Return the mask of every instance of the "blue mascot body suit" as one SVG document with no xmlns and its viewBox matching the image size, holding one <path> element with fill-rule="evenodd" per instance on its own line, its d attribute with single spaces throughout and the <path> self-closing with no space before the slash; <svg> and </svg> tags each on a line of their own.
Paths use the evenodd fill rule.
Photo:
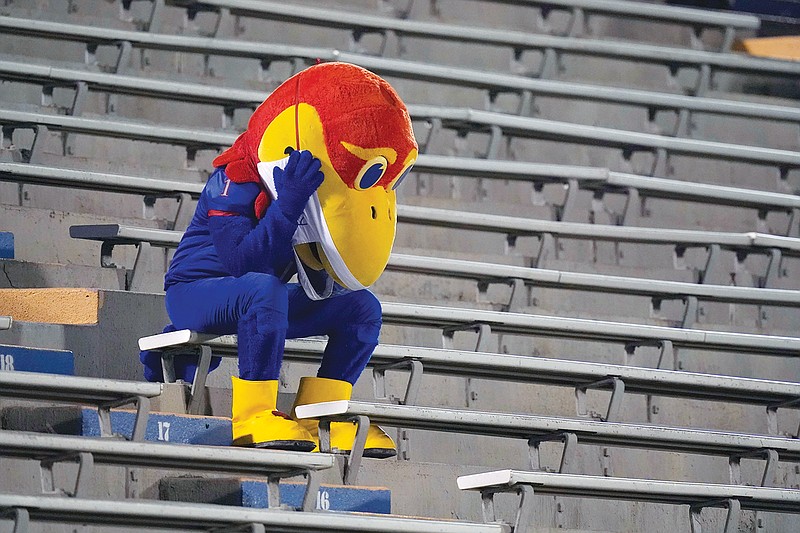
<svg viewBox="0 0 800 533">
<path fill-rule="evenodd" d="M 329 337 L 317 376 L 301 378 L 295 405 L 347 399 L 378 343 L 382 310 L 376 297 L 366 289 L 385 269 L 394 239 L 396 223 L 396 189 L 418 156 L 407 110 L 393 89 L 381 78 L 359 67 L 343 63 L 327 63 L 310 67 L 286 81 L 254 112 L 247 129 L 228 150 L 215 159 L 215 169 L 204 188 L 192 220 L 179 245 L 165 278 L 166 308 L 174 328 L 238 336 L 239 377 L 233 377 L 233 445 L 310 451 L 318 447 L 317 421 L 295 419 L 276 410 L 278 381 L 285 339 L 321 335 Z M 386 457 L 396 454 L 393 441 L 375 425 L 369 429 L 365 456 Z M 344 452 L 351 450 L 356 428 L 353 423 L 335 423 L 331 429 L 332 446 Z M 143 358 L 147 379 L 160 379 L 159 363 L 146 354 Z M 296 275 L 300 283 L 288 283 Z"/>
</svg>

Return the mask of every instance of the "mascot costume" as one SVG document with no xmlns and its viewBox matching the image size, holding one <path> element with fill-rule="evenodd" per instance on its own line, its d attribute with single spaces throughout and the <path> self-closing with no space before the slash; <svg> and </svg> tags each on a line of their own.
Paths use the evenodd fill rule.
<svg viewBox="0 0 800 533">
<path fill-rule="evenodd" d="M 354 385 L 377 345 L 381 326 L 381 306 L 373 294 L 365 289 L 379 278 L 388 261 L 396 229 L 396 190 L 419 154 L 407 109 L 391 86 L 377 75 L 354 65 L 333 62 L 315 65 L 286 80 L 255 110 L 244 133 L 214 161 L 215 168 L 201 196 L 193 218 L 175 254 L 165 278 L 166 305 L 173 327 L 223 334 L 238 333 L 239 377 L 232 377 L 232 424 L 234 445 L 309 451 L 318 448 L 318 424 L 312 420 L 297 420 L 275 409 L 285 339 L 327 334 L 328 340 L 317 375 L 300 379 L 295 405 L 349 399 Z M 375 425 L 368 432 L 365 456 L 388 457 L 396 454 L 393 440 Z M 352 448 L 356 425 L 344 422 L 331 425 L 331 445 L 345 453 Z M 142 354 L 147 379 L 161 380 L 160 361 L 155 354 Z M 191 381 L 191 362 L 175 360 L 178 377 Z M 299 283 L 288 283 L 296 273 Z"/>
</svg>

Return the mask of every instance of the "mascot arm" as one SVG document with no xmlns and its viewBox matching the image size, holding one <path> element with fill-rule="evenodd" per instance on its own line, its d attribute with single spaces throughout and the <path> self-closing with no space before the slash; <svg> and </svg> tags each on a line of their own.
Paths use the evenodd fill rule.
<svg viewBox="0 0 800 533">
<path fill-rule="evenodd" d="M 274 273 L 284 268 L 292 259 L 291 239 L 298 224 L 287 219 L 279 209 L 268 209 L 264 217 L 259 220 L 239 215 L 209 217 L 209 229 L 213 243 L 221 260 L 233 276 L 237 277 L 249 272 L 259 272 Z"/>
<path fill-rule="evenodd" d="M 254 209 L 255 201 L 261 191 L 261 187 L 255 183 L 238 183 L 228 180 L 223 171 L 218 171 L 210 180 L 206 189 L 208 200 L 208 227 L 212 242 L 220 259 L 232 275 L 240 276 L 248 272 L 262 272 L 271 273 L 283 268 L 292 258 L 291 239 L 297 227 L 296 223 L 286 218 L 280 209 L 274 208 L 268 209 L 261 219 L 257 218 Z"/>
</svg>

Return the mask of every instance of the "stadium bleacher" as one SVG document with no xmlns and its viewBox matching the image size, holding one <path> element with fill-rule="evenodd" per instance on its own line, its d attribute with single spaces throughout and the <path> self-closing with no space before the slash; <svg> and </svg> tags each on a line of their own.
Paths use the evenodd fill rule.
<svg viewBox="0 0 800 533">
<path fill-rule="evenodd" d="M 800 63 L 745 55 L 737 43 L 756 35 L 761 22 L 755 14 L 680 7 L 662 1 L 560 0 L 299 1 L 289 5 L 253 0 L 74 0 L 68 3 L 15 0 L 0 7 L 0 363 L 19 349 L 44 365 L 35 373 L 0 364 L 0 524 L 18 531 L 71 531 L 80 525 L 102 530 L 477 532 L 574 531 L 671 533 L 676 529 L 795 533 L 800 507 L 800 377 L 798 215 Z M 383 337 L 350 402 L 301 406 L 297 415 L 321 418 L 323 454 L 306 454 L 229 448 L 230 375 L 236 373 L 237 338 L 183 330 L 162 334 L 152 307 L 163 307 L 162 274 L 197 202 L 213 156 L 232 143 L 251 112 L 285 77 L 317 61 L 350 61 L 386 77 L 406 100 L 422 150 L 412 179 L 398 190 L 398 238 L 385 275 L 373 288 L 383 303 Z M 386 425 L 399 443 L 397 460 L 363 459 L 359 440 L 348 457 L 329 449 L 327 423 L 340 420 Z M 292 402 L 296 377 L 313 371 L 325 346 L 325 339 L 287 340 L 279 404 Z M 68 327 L 72 301 L 45 292 L 28 302 L 25 290 L 84 288 L 95 308 L 89 320 Z M 139 349 L 161 350 L 167 384 L 145 383 L 137 371 Z M 173 356 L 196 353 L 200 363 L 192 384 L 174 381 Z M 360 508 L 347 501 L 347 490 L 377 501 L 390 493 L 391 509 Z M 82 375 L 55 374 L 59 358 L 73 362 Z M 66 436 L 55 422 L 65 415 L 80 428 Z M 223 356 L 220 369 L 208 374 L 211 356 Z"/>
</svg>

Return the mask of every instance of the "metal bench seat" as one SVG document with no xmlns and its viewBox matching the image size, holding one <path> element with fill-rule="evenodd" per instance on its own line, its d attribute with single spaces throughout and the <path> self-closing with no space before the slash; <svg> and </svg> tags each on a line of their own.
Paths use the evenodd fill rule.
<svg viewBox="0 0 800 533">
<path fill-rule="evenodd" d="M 718 271 L 717 263 L 722 249 L 732 249 L 742 256 L 752 253 L 776 256 L 797 257 L 800 244 L 796 238 L 783 238 L 754 233 L 743 234 L 693 231 L 689 230 L 654 230 L 636 227 L 625 233 L 625 227 L 531 220 L 499 216 L 481 215 L 422 207 L 398 206 L 398 221 L 405 223 L 450 227 L 456 229 L 505 233 L 510 240 L 522 236 L 538 236 L 542 239 L 539 256 L 548 253 L 553 244 L 547 237 L 569 238 L 675 246 L 677 255 L 683 249 L 691 247 L 707 248 L 709 256 L 703 275 L 704 285 L 631 278 L 619 278 L 577 273 L 556 273 L 552 270 L 399 254 L 393 254 L 388 265 L 390 270 L 460 277 L 487 283 L 508 283 L 516 286 L 508 306 L 519 307 L 524 301 L 524 294 L 519 284 L 572 287 L 651 296 L 654 300 L 682 298 L 695 307 L 688 299 L 771 305 L 795 305 L 796 299 L 788 291 L 712 285 L 714 276 L 725 278 Z M 70 227 L 70 237 L 101 242 L 100 266 L 115 267 L 112 258 L 113 248 L 119 245 L 134 245 L 140 247 L 131 274 L 130 287 L 144 289 L 137 284 L 136 270 L 139 265 L 150 261 L 150 247 L 175 248 L 180 241 L 183 232 L 116 224 L 96 225 L 75 225 Z M 777 264 L 771 264 L 764 279 L 767 286 L 775 279 Z"/>
<path fill-rule="evenodd" d="M 493 133 L 494 140 L 490 142 L 490 146 L 495 145 L 501 136 L 550 140 L 615 148 L 628 152 L 645 151 L 661 151 L 666 154 L 654 163 L 653 175 L 666 175 L 664 159 L 666 155 L 682 155 L 696 157 L 712 157 L 718 159 L 779 167 L 784 174 L 790 170 L 800 167 L 800 152 L 675 137 L 593 126 L 469 109 L 431 106 L 415 106 L 415 118 L 427 117 L 432 120 L 441 121 L 442 125 L 456 130 L 468 124 L 467 130 L 482 127 Z"/>
<path fill-rule="evenodd" d="M 515 93 L 522 96 L 519 112 L 529 114 L 532 96 L 545 96 L 643 106 L 653 112 L 662 111 L 698 112 L 796 122 L 800 111 L 793 107 L 704 97 L 700 95 L 690 96 L 653 91 L 533 78 L 526 76 L 478 71 L 466 68 L 371 56 L 318 48 L 135 32 L 9 17 L 0 18 L 0 31 L 58 39 L 68 39 L 95 45 L 121 46 L 124 53 L 129 53 L 131 47 L 136 47 L 211 55 L 242 57 L 270 61 L 285 61 L 311 64 L 318 59 L 326 61 L 341 60 L 361 65 L 382 75 L 435 83 L 439 83 L 488 91 L 492 94 Z M 119 91 L 134 94 L 149 86 L 153 92 L 168 90 L 163 80 L 137 80 L 126 75 L 116 81 L 113 75 L 78 71 L 70 75 L 70 69 L 54 68 L 43 65 L 16 65 L 11 61 L 2 61 L 2 76 L 31 83 L 44 77 L 64 82 L 71 77 L 80 79 L 98 91 L 102 86 L 108 90 L 118 83 Z M 257 92 L 215 87 L 216 95 L 199 93 L 188 84 L 180 83 L 184 88 L 170 97 L 212 103 L 231 98 L 237 101 L 227 103 L 241 107 L 249 107 L 262 101 L 265 96 Z M 687 135 L 688 115 L 681 117 L 680 135 Z M 670 57 L 660 50 L 660 58 Z M 753 59 L 730 56 L 734 59 Z M 125 73 L 118 70 L 117 75 Z"/>
<path fill-rule="evenodd" d="M 760 380 L 742 381 L 729 377 L 713 377 L 701 374 L 665 373 L 651 369 L 629 370 L 619 366 L 595 366 L 585 363 L 539 361 L 535 358 L 515 357 L 445 350 L 441 351 L 423 348 L 378 346 L 370 364 L 380 366 L 376 378 L 376 396 L 384 396 L 383 377 L 386 368 L 407 367 L 412 370 L 405 397 L 405 403 L 414 403 L 423 368 L 446 374 L 492 379 L 529 380 L 576 386 L 579 412 L 583 410 L 586 388 L 611 387 L 615 391 L 610 400 L 607 418 L 615 417 L 625 391 L 627 375 L 639 383 L 632 385 L 636 391 L 646 394 L 662 394 L 750 402 L 757 399 L 763 401 L 771 396 L 770 386 Z M 795 357 L 800 353 L 800 339 L 795 338 L 640 325 L 613 322 L 393 303 L 383 303 L 384 324 L 438 328 L 444 332 L 445 342 L 456 329 L 472 329 L 481 332 L 476 352 L 487 352 L 488 334 L 493 331 L 526 335 L 538 335 L 623 343 L 626 353 L 632 353 L 639 345 L 661 346 L 660 365 L 675 361 L 674 347 L 687 347 L 710 350 Z M 172 354 L 197 351 L 201 358 L 193 386 L 190 410 L 199 408 L 212 355 L 237 356 L 236 336 L 220 336 L 187 330 L 179 331 L 153 335 L 139 339 L 140 350 L 162 350 L 167 381 L 174 381 L 174 370 L 170 368 Z M 289 341 L 286 346 L 286 357 L 317 363 L 325 343 L 312 341 Z M 789 385 L 767 411 L 770 433 L 777 432 L 777 408 L 798 404 L 797 391 Z M 551 363 L 558 371 L 546 370 Z M 584 373 L 577 367 L 588 364 Z M 745 393 L 734 392 L 740 385 Z"/>
<path fill-rule="evenodd" d="M 339 532 L 352 531 L 379 533 L 510 533 L 510 526 L 503 524 L 486 524 L 384 515 L 333 512 L 305 513 L 276 509 L 248 509 L 216 504 L 198 504 L 179 502 L 166 502 L 147 500 L 123 501 L 14 495 L 2 494 L 0 498 L 0 509 L 11 510 L 17 533 L 27 533 L 30 521 L 39 521 L 60 524 L 89 524 L 99 526 L 121 526 L 204 531 L 247 528 L 252 533 L 305 533 L 321 531 Z"/>
<path fill-rule="evenodd" d="M 750 15 L 668 6 L 623 2 L 612 0 L 558 0 L 550 2 L 535 0 L 524 2 L 517 0 L 488 0 L 494 3 L 507 4 L 534 9 L 541 8 L 570 11 L 572 16 L 568 32 L 572 37 L 583 33 L 581 26 L 587 23 L 586 19 L 592 15 L 598 15 L 691 25 L 695 31 L 693 45 L 698 46 L 697 39 L 703 28 L 719 28 L 725 32 L 721 49 L 726 52 L 730 47 L 736 29 L 759 29 L 760 21 L 757 17 Z M 357 32 L 396 32 L 402 35 L 419 28 L 408 21 L 367 15 L 331 9 L 322 9 L 300 6 L 288 11 L 280 3 L 246 0 L 168 0 L 164 4 L 199 11 L 214 11 L 221 17 L 234 16 L 291 22 L 334 28 L 353 29 L 353 41 L 359 41 Z M 150 31 L 156 30 L 159 19 L 157 10 L 163 6 L 154 5 L 154 11 L 150 15 Z M 546 18 L 540 15 L 539 28 L 544 27 Z"/>
<path fill-rule="evenodd" d="M 534 266 L 544 263 L 544 258 L 555 256 L 555 239 L 570 239 L 672 246 L 676 257 L 682 257 L 688 248 L 704 248 L 707 253 L 707 259 L 700 275 L 705 284 L 713 285 L 716 280 L 728 279 L 721 265 L 722 250 L 736 251 L 738 261 L 742 261 L 750 254 L 761 254 L 771 257 L 763 277 L 763 285 L 768 288 L 778 277 L 781 258 L 800 256 L 800 242 L 797 238 L 776 236 L 753 232 L 737 233 L 651 228 L 560 222 L 467 212 L 416 206 L 400 205 L 396 211 L 400 223 L 500 234 L 505 236 L 508 252 L 512 251 L 519 237 L 535 237 L 540 240 Z M 70 226 L 70 237 L 101 241 L 101 266 L 114 266 L 111 256 L 115 245 L 139 245 L 138 261 L 149 261 L 149 245 L 173 249 L 180 241 L 182 232 L 115 224 Z M 466 274 L 466 270 L 476 270 L 469 265 L 457 262 L 447 262 L 453 274 Z M 131 286 L 135 280 L 136 265 L 133 266 Z M 501 278 L 517 277 L 500 274 Z M 402 263 L 395 263 L 401 269 Z"/>
<path fill-rule="evenodd" d="M 144 437 L 150 406 L 150 398 L 160 396 L 163 386 L 159 383 L 152 383 L 76 376 L 56 375 L 41 373 L 17 371 L 13 372 L 0 372 L 0 397 L 51 402 L 63 402 L 96 405 L 98 410 L 101 436 L 113 436 L 109 409 L 123 405 L 136 404 L 137 412 L 131 439 L 140 441 Z"/>
<path fill-rule="evenodd" d="M 516 279 L 535 287 L 569 288 L 624 294 L 632 294 L 650 297 L 655 300 L 677 299 L 739 303 L 795 307 L 800 303 L 800 296 L 794 291 L 788 290 L 701 284 L 562 271 L 462 260 L 395 253 L 391 255 L 387 268 L 391 271 L 415 273 L 472 279 L 485 284 L 494 283 L 514 284 Z M 115 224 L 102 225 L 77 225 L 71 227 L 70 233 L 73 238 L 96 240 L 106 244 L 101 253 L 101 265 L 112 265 L 111 253 L 115 245 L 139 245 L 147 243 L 153 246 L 172 248 L 180 242 L 182 232 Z M 509 307 L 519 307 L 522 294 L 514 293 Z"/>
<path fill-rule="evenodd" d="M 764 456 L 766 462 L 761 481 L 762 486 L 774 486 L 778 459 L 794 462 L 800 462 L 800 441 L 793 438 L 771 437 L 761 435 L 672 427 L 635 424 L 511 413 L 504 413 L 407 405 L 397 405 L 343 400 L 296 406 L 296 416 L 301 419 L 321 419 L 323 431 L 328 431 L 330 421 L 356 421 L 358 428 L 368 428 L 370 423 L 402 428 L 527 440 L 530 447 L 530 465 L 533 470 L 541 470 L 540 443 L 560 439 L 564 444 L 559 473 L 574 473 L 577 443 L 709 455 L 729 456 L 731 483 L 741 483 L 740 461 L 742 457 Z M 355 474 L 361 461 L 359 454 L 363 449 L 366 431 L 358 432 L 349 458 L 350 482 L 355 482 Z M 320 440 L 322 451 L 330 450 L 329 434 L 322 433 Z"/>
<path fill-rule="evenodd" d="M 485 521 L 495 521 L 493 494 L 500 492 L 517 492 L 521 496 L 519 513 L 515 522 L 515 530 L 526 531 L 532 526 L 532 495 L 544 494 L 687 505 L 689 509 L 693 531 L 700 531 L 702 526 L 701 511 L 707 507 L 728 507 L 728 513 L 725 524 L 725 533 L 735 533 L 738 529 L 741 509 L 782 513 L 800 513 L 800 491 L 792 489 L 682 482 L 642 479 L 616 478 L 582 475 L 511 470 L 498 471 L 462 476 L 458 478 L 458 486 L 463 490 L 481 491 Z"/>
<path fill-rule="evenodd" d="M 0 455 L 8 457 L 32 458 L 41 461 L 42 480 L 50 479 L 51 487 L 44 487 L 46 492 L 59 492 L 52 484 L 52 466 L 54 462 L 76 461 L 80 462 L 80 470 L 76 476 L 74 489 L 69 491 L 70 496 L 85 497 L 92 483 L 92 471 L 95 464 L 108 464 L 121 466 L 231 473 L 260 476 L 266 477 L 269 485 L 270 507 L 280 507 L 279 483 L 281 479 L 302 475 L 307 478 L 305 495 L 302 506 L 303 510 L 310 511 L 314 509 L 319 480 L 314 472 L 330 468 L 334 465 L 334 458 L 331 454 L 248 449 L 226 446 L 193 445 L 158 442 L 135 442 L 113 439 L 56 435 L 11 431 L 0 431 Z"/>
<path fill-rule="evenodd" d="M 612 399 L 605 420 L 614 420 L 624 392 L 651 395 L 658 395 L 771 406 L 767 411 L 768 415 L 780 407 L 800 406 L 800 384 L 796 383 L 622 365 L 458 350 L 382 344 L 377 347 L 370 362 L 376 373 L 376 397 L 386 396 L 383 378 L 386 370 L 409 368 L 411 373 L 403 403 L 415 404 L 417 391 L 424 372 L 464 377 L 538 383 L 575 388 L 579 414 L 585 414 L 582 404 L 582 396 L 588 388 L 612 389 L 616 386 L 616 396 Z M 219 336 L 186 330 L 175 332 L 144 337 L 139 340 L 140 349 L 184 350 L 204 346 L 214 355 L 234 357 L 238 354 L 236 336 Z M 287 340 L 285 351 L 287 358 L 303 362 L 318 362 L 325 345 L 324 341 L 308 340 Z M 777 434 L 777 422 L 773 417 L 769 422 L 769 434 Z"/>
<path fill-rule="evenodd" d="M 799 236 L 797 220 L 800 216 L 800 199 L 797 195 L 652 177 L 613 171 L 603 168 L 521 162 L 421 154 L 414 167 L 415 172 L 440 175 L 469 177 L 493 180 L 511 180 L 531 183 L 534 188 L 549 183 L 561 183 L 567 187 L 567 196 L 560 208 L 562 220 L 568 220 L 578 208 L 576 196 L 580 190 L 591 190 L 598 199 L 607 194 L 623 194 L 628 196 L 621 221 L 633 223 L 637 220 L 641 204 L 646 198 L 656 198 L 706 203 L 758 210 L 758 230 L 766 230 L 767 213 L 778 212 L 788 213 L 790 218 L 786 232 L 788 236 Z M 0 162 L 0 180 L 54 186 L 73 187 L 114 192 L 141 194 L 154 197 L 178 197 L 182 204 L 186 198 L 197 198 L 202 190 L 203 184 L 98 172 L 51 167 L 27 163 Z M 185 146 L 191 146 L 190 141 L 187 137 Z M 178 225 L 176 216 L 176 228 L 186 227 Z"/>
<path fill-rule="evenodd" d="M 792 151 L 670 137 L 541 119 L 521 117 L 461 108 L 427 107 L 416 106 L 414 118 L 439 121 L 446 127 L 476 131 L 487 127 L 495 140 L 489 143 L 495 146 L 504 135 L 602 146 L 627 152 L 646 151 L 655 153 L 652 173 L 666 175 L 665 165 L 670 154 L 679 154 L 691 157 L 711 157 L 722 160 L 753 163 L 778 169 L 782 184 L 791 171 L 800 167 L 800 151 Z M 11 131 L 15 129 L 31 129 L 37 132 L 31 144 L 29 162 L 37 163 L 36 140 L 42 131 L 50 130 L 184 146 L 192 155 L 200 150 L 220 150 L 232 144 L 237 134 L 220 131 L 192 129 L 169 125 L 127 120 L 112 120 L 40 113 L 4 109 L 0 114 L 0 123 Z"/>
<path fill-rule="evenodd" d="M 800 76 L 800 68 L 788 61 L 769 60 L 734 54 L 598 39 L 581 39 L 516 31 L 376 17 L 365 17 L 366 26 L 392 25 L 391 31 L 422 38 L 438 39 L 492 46 L 508 47 L 520 53 L 529 50 L 550 50 L 560 53 L 654 63 L 673 68 L 683 66 L 772 75 Z M 126 42 L 135 47 L 218 55 L 233 55 L 256 58 L 280 58 L 280 54 L 289 51 L 295 57 L 313 61 L 312 48 L 287 46 L 232 40 L 180 36 L 85 26 L 45 21 L 5 17 L 0 27 L 7 33 L 98 44 L 115 45 Z M 369 56 L 320 48 L 316 57 L 326 60 L 336 56 L 345 61 L 358 63 L 359 58 L 369 64 Z M 351 24 L 356 27 L 359 22 L 357 16 Z"/>
</svg>

